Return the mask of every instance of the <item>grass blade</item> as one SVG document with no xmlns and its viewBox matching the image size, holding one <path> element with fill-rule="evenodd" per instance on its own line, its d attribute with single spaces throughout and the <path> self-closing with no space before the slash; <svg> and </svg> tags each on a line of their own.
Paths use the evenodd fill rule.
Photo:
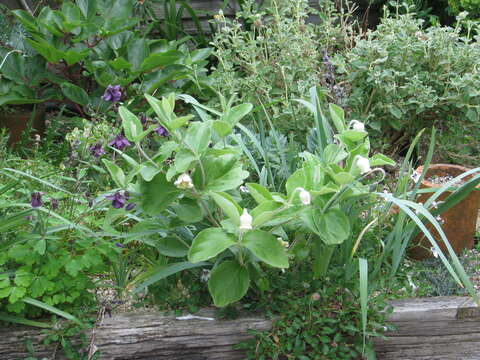
<svg viewBox="0 0 480 360">
<path fill-rule="evenodd" d="M 65 189 L 62 188 L 49 182 L 29 174 L 19 170 L 8 168 L 4 168 L 3 171 L 9 171 L 18 174 L 36 181 L 41 183 L 56 190 L 61 191 L 70 195 L 74 195 L 74 194 Z"/>
<path fill-rule="evenodd" d="M 52 328 L 53 326 L 52 324 L 30 320 L 17 316 L 12 315 L 3 313 L 0 313 L 0 321 L 25 325 L 34 327 L 45 328 Z"/>
<path fill-rule="evenodd" d="M 363 348 L 362 353 L 365 353 L 366 337 L 367 318 L 368 300 L 368 264 L 367 259 L 359 258 L 359 267 L 360 289 L 361 316 L 362 321 L 363 341 Z"/>
<path fill-rule="evenodd" d="M 22 301 L 28 304 L 41 308 L 50 312 L 66 319 L 74 322 L 80 325 L 82 325 L 82 323 L 79 319 L 72 315 L 57 308 L 40 301 L 30 298 L 26 297 L 28 298 L 23 298 Z"/>
</svg>

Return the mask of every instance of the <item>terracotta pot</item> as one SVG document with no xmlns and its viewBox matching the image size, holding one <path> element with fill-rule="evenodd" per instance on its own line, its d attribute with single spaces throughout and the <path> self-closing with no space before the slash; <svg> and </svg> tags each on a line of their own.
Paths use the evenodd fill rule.
<svg viewBox="0 0 480 360">
<path fill-rule="evenodd" d="M 35 114 L 30 110 L 24 110 L 14 113 L 0 113 L 0 128 L 7 128 L 10 134 L 8 144 L 13 146 L 21 140 L 24 132 L 27 128 L 32 116 L 34 115 L 32 127 L 32 135 L 38 134 L 43 136 L 45 129 L 45 111 L 43 107 L 37 107 Z"/>
<path fill-rule="evenodd" d="M 474 244 L 474 238 L 478 213 L 480 205 L 480 191 L 474 190 L 464 199 L 459 203 L 440 215 L 443 221 L 442 228 L 454 251 L 458 254 L 464 249 L 471 249 Z M 441 177 L 449 175 L 455 177 L 469 170 L 469 169 L 458 165 L 440 164 L 432 164 L 428 169 L 420 188 L 441 188 L 444 184 L 437 185 L 427 180 L 435 175 Z M 419 260 L 433 256 L 430 250 L 432 244 L 422 233 L 414 239 L 412 248 L 409 249 L 409 253 L 412 258 Z M 447 250 L 437 231 L 433 229 L 432 225 L 428 223 L 427 227 L 434 236 L 441 249 L 444 254 L 448 254 Z M 418 195 L 417 202 L 425 203 L 432 193 L 426 193 Z M 449 190 L 441 195 L 437 201 L 443 200 L 451 194 Z M 422 165 L 416 170 L 420 175 L 424 169 Z M 473 175 L 463 178 L 468 181 Z M 480 189 L 480 184 L 477 188 Z"/>
</svg>

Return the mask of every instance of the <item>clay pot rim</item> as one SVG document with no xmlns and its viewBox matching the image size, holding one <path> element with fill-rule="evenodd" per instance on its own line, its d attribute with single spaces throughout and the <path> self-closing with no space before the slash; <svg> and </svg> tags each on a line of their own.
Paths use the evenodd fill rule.
<svg viewBox="0 0 480 360">
<path fill-rule="evenodd" d="M 466 172 L 472 169 L 472 168 L 467 167 L 459 165 L 451 164 L 446 164 L 440 163 L 438 164 L 430 164 L 427 171 L 432 170 L 434 170 L 439 168 L 443 168 L 444 170 L 448 170 L 448 168 L 462 171 L 462 173 Z M 432 188 L 440 188 L 444 186 L 444 184 L 435 184 L 429 181 L 424 178 L 422 181 L 422 185 Z M 420 165 L 416 170 L 417 173 L 422 174 L 424 165 Z M 480 188 L 480 184 L 476 186 L 476 188 Z M 451 175 L 455 177 L 459 175 Z M 458 187 L 458 185 L 454 185 L 454 187 Z"/>
</svg>

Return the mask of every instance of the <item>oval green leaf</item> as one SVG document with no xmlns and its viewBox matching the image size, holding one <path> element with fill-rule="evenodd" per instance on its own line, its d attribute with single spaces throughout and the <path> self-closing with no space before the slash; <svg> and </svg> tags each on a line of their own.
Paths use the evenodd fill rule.
<svg viewBox="0 0 480 360">
<path fill-rule="evenodd" d="M 247 268 L 235 261 L 229 260 L 223 262 L 214 268 L 211 274 L 208 284 L 209 291 L 214 301 L 214 304 L 219 307 L 223 307 L 229 304 L 239 300 L 246 294 L 250 284 L 250 277 Z"/>
<path fill-rule="evenodd" d="M 243 245 L 251 251 L 258 258 L 271 266 L 281 268 L 289 268 L 288 257 L 284 249 L 275 236 L 267 232 L 259 230 L 254 230 L 246 233 L 242 241 Z"/>
<path fill-rule="evenodd" d="M 210 228 L 202 231 L 194 238 L 193 242 L 188 255 L 188 260 L 193 263 L 204 261 L 214 257 L 236 243 L 233 236 L 229 235 L 219 228 Z"/>
</svg>

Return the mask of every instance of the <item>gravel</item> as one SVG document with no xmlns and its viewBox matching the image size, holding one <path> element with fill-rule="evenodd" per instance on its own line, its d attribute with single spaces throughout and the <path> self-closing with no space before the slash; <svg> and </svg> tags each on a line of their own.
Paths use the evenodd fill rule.
<svg viewBox="0 0 480 360">
<path fill-rule="evenodd" d="M 454 179 L 454 176 L 449 175 L 443 176 L 438 176 L 434 175 L 434 176 L 428 178 L 427 181 L 437 185 L 443 185 L 450 181 Z M 464 182 L 463 178 L 462 180 L 456 182 L 455 185 L 460 185 L 464 183 Z"/>
</svg>

